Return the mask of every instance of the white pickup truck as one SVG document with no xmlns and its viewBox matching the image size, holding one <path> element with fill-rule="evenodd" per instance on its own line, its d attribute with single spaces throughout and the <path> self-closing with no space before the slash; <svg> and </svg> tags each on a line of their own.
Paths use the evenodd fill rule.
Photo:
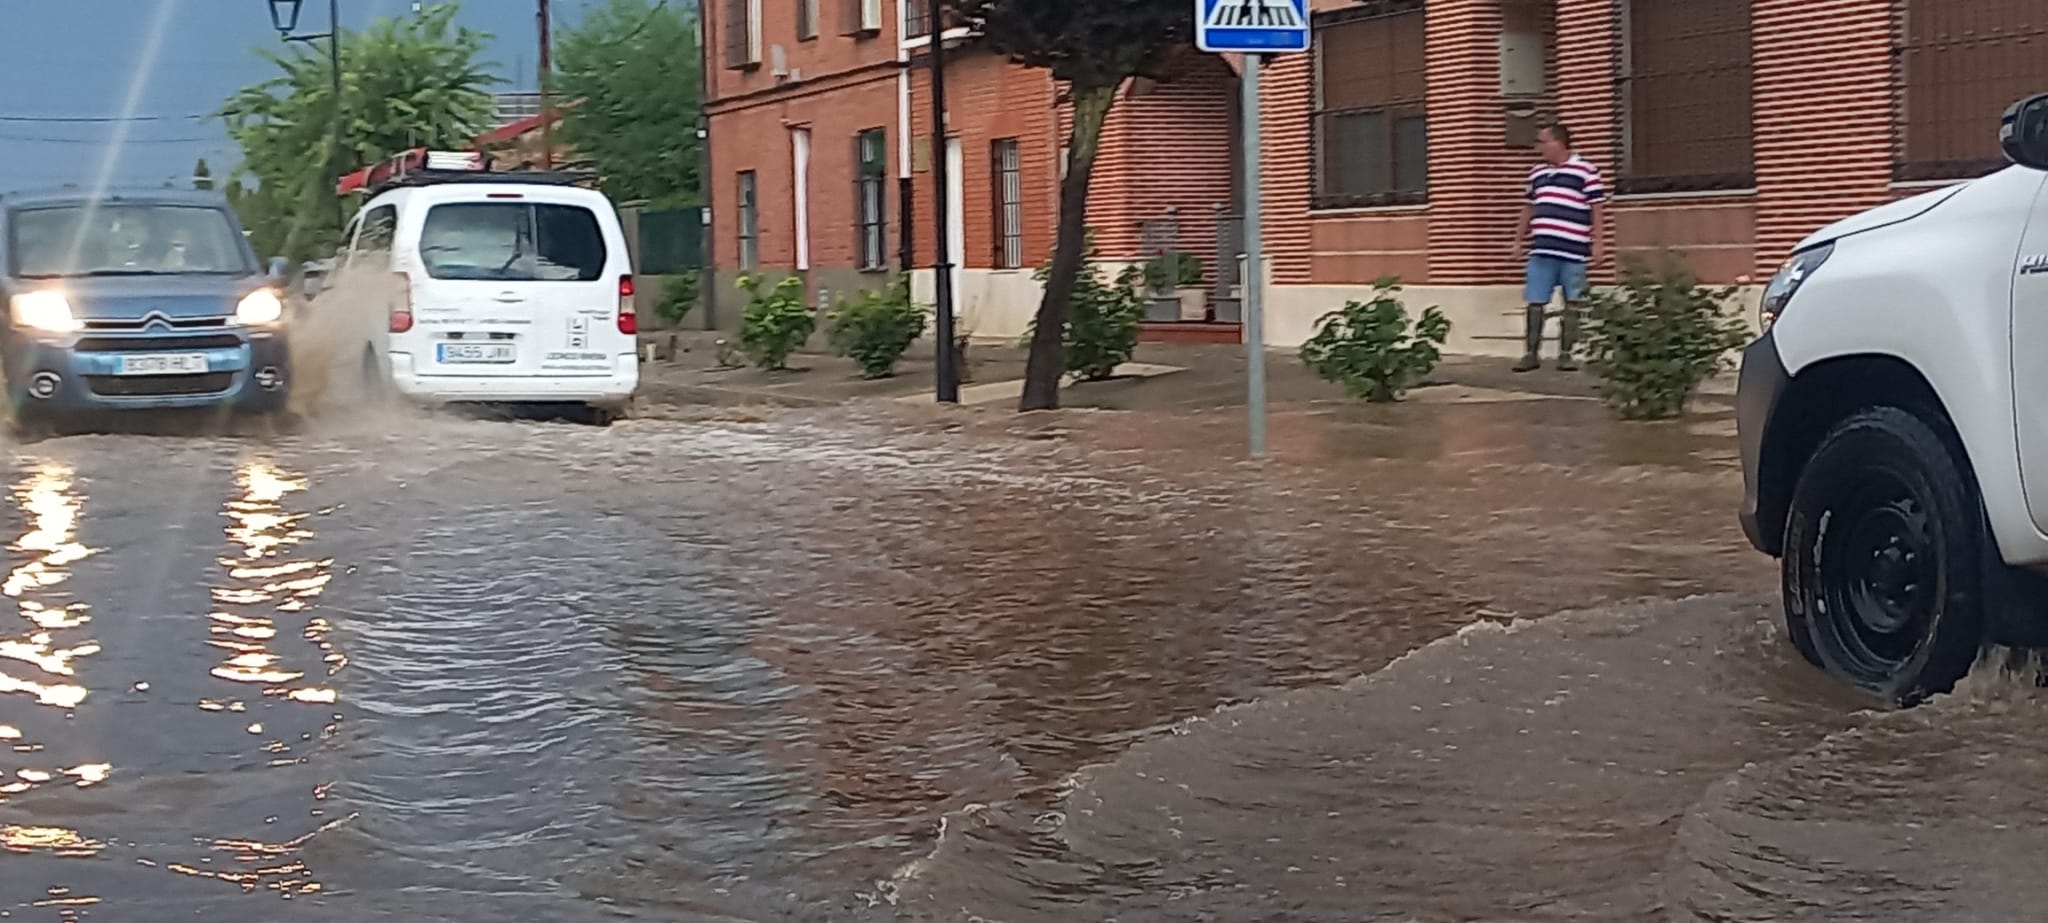
<svg viewBox="0 0 2048 923">
<path fill-rule="evenodd" d="M 2048 93 L 2018 102 L 2003 117 L 2000 140 L 2014 165 L 1986 177 L 1883 205 L 1825 228 L 1803 241 L 1771 281 L 1763 298 L 1763 335 L 1743 353 L 1737 415 L 1746 488 L 1740 520 L 1752 545 L 1781 560 L 1785 622 L 1792 642 L 1806 659 L 1853 684 L 1903 705 L 1949 689 L 1971 669 L 1988 643 L 2048 648 Z"/>
</svg>

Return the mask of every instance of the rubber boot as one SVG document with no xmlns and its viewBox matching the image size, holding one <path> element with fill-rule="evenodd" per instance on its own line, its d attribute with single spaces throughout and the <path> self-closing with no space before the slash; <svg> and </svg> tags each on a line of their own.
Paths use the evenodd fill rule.
<svg viewBox="0 0 2048 923">
<path fill-rule="evenodd" d="M 1546 314 L 1545 305 L 1530 305 L 1525 308 L 1525 329 L 1524 338 L 1525 352 L 1522 358 L 1510 370 L 1519 373 L 1533 371 L 1541 367 L 1540 349 Z"/>
<path fill-rule="evenodd" d="M 1579 371 L 1579 366 L 1572 355 L 1580 333 L 1581 313 L 1577 305 L 1567 305 L 1560 318 L 1559 355 L 1556 368 L 1561 371 Z"/>
</svg>

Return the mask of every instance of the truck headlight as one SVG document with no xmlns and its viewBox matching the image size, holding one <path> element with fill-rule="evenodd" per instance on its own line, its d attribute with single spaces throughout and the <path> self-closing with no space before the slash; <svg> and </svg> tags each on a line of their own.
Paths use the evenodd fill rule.
<svg viewBox="0 0 2048 923">
<path fill-rule="evenodd" d="M 14 324 L 18 326 L 51 333 L 67 333 L 77 331 L 81 326 L 64 295 L 52 289 L 15 294 L 10 301 L 11 318 Z"/>
<path fill-rule="evenodd" d="M 265 325 L 275 323 L 281 319 L 284 307 L 281 299 L 275 291 L 265 288 L 251 292 L 241 300 L 237 307 L 235 315 L 237 323 L 245 325 Z"/>
<path fill-rule="evenodd" d="M 1767 332 L 1782 314 L 1790 300 L 1806 279 L 1831 255 L 1835 245 L 1830 242 L 1794 254 L 1770 280 L 1763 295 L 1760 310 L 1760 328 Z"/>
</svg>

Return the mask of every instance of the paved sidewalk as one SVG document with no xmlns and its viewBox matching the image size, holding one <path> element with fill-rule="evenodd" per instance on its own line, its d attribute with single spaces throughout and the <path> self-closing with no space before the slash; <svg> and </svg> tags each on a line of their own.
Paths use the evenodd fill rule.
<svg viewBox="0 0 2048 923">
<path fill-rule="evenodd" d="M 928 345 L 905 357 L 892 379 L 863 380 L 851 360 L 815 352 L 799 353 L 785 372 L 718 367 L 717 333 L 696 331 L 646 333 L 643 338 L 661 357 L 642 365 L 642 400 L 666 404 L 760 404 L 790 406 L 828 406 L 858 401 L 920 403 L 932 392 L 934 372 Z M 1111 381 L 1069 384 L 1063 394 L 1063 407 L 1186 412 L 1242 407 L 1245 401 L 1245 357 L 1242 348 L 1234 345 L 1186 345 L 1141 343 L 1125 374 Z M 1509 371 L 1510 361 L 1497 358 L 1447 355 L 1433 374 L 1405 398 L 1416 403 L 1522 401 L 1548 399 L 1597 400 L 1597 379 L 1587 373 L 1564 373 L 1549 369 L 1520 375 Z M 962 384 L 963 404 L 997 407 L 1013 402 L 1020 391 L 1027 351 L 1019 344 L 975 343 L 969 350 L 970 379 Z M 1268 353 L 1268 398 L 1272 404 L 1363 403 L 1310 373 L 1290 348 Z M 1724 410 L 1732 403 L 1733 375 L 1709 382 L 1696 402 L 1696 411 Z"/>
</svg>

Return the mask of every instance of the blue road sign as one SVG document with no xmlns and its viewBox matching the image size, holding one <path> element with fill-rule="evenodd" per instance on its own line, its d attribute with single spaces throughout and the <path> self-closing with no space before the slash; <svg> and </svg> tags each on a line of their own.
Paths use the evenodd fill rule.
<svg viewBox="0 0 2048 923">
<path fill-rule="evenodd" d="M 1311 37 L 1309 0 L 1195 0 L 1197 46 L 1204 51 L 1222 53 L 1259 53 L 1268 54 L 1307 51 Z"/>
</svg>

